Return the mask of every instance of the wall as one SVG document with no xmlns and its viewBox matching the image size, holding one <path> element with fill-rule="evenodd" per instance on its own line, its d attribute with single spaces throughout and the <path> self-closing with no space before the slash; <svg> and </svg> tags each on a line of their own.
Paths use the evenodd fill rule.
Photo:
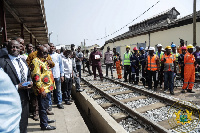
<svg viewBox="0 0 200 133">
<path fill-rule="evenodd" d="M 193 42 L 193 24 L 189 24 L 183 26 L 172 28 L 167 30 L 150 33 L 150 45 L 155 47 L 156 44 L 162 44 L 164 49 L 167 45 L 171 45 L 172 42 L 178 46 L 180 43 L 179 37 L 180 38 L 185 40 L 183 41 L 187 41 L 187 44 L 192 44 Z M 103 53 L 106 52 L 107 48 L 109 45 L 112 51 L 113 47 L 121 46 L 121 56 L 125 51 L 126 44 L 127 45 L 140 43 L 144 43 L 146 40 L 146 44 L 148 47 L 149 43 L 149 35 L 147 34 L 145 35 L 138 36 L 131 38 L 127 39 L 118 41 L 113 43 L 110 43 L 105 46 L 103 50 Z M 197 22 L 196 27 L 196 35 L 197 45 L 200 45 L 200 38 L 199 40 L 200 32 L 200 22 Z M 131 45 L 131 50 L 132 50 L 135 45 Z"/>
<path fill-rule="evenodd" d="M 190 24 L 182 26 L 174 28 L 173 28 L 166 30 L 153 33 L 151 33 L 151 38 L 150 36 L 151 42 L 151 46 L 155 46 L 156 44 L 160 43 L 165 47 L 169 45 L 171 45 L 172 42 L 178 46 L 180 43 L 179 37 L 180 38 L 185 40 L 183 41 L 187 41 L 187 44 L 193 44 L 193 24 Z M 197 39 L 196 38 L 197 42 L 197 45 L 200 45 L 200 38 L 199 40 L 200 32 L 200 22 L 198 22 L 196 26 L 196 31 L 197 31 L 196 35 Z"/>
</svg>

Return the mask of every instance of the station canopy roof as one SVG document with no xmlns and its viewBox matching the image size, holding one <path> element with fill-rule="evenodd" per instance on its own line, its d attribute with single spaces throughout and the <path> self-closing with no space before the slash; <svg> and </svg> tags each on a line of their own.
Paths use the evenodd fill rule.
<svg viewBox="0 0 200 133">
<path fill-rule="evenodd" d="M 36 38 L 36 42 L 41 44 L 48 43 L 48 29 L 46 19 L 44 4 L 44 0 L 2 0 L 4 1 L 5 15 L 6 20 L 7 36 L 8 39 L 11 38 L 19 36 L 21 36 L 21 28 L 23 25 L 23 30 L 24 34 L 25 44 L 30 43 L 30 37 L 32 34 L 32 42 L 34 43 Z M 2 34 L 0 34 L 1 39 L 2 38 Z"/>
</svg>

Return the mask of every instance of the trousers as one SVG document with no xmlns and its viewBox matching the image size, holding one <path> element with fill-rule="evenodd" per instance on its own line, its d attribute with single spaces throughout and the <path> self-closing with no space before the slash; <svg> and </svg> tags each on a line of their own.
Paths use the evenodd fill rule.
<svg viewBox="0 0 200 133">
<path fill-rule="evenodd" d="M 64 93 L 64 98 L 65 102 L 69 101 L 71 97 L 72 81 L 72 78 L 66 78 L 65 76 L 65 82 L 64 86 L 65 84 Z"/>
<path fill-rule="evenodd" d="M 120 63 L 120 59 L 119 61 L 116 61 L 116 67 L 118 78 L 118 79 L 122 79 L 122 68 Z"/>
<path fill-rule="evenodd" d="M 73 73 L 75 85 L 76 86 L 76 90 L 80 90 L 80 78 L 75 75 L 77 74 Z"/>
<path fill-rule="evenodd" d="M 34 116 L 39 115 L 39 109 L 37 97 L 33 91 L 31 94 L 30 92 L 30 105 L 29 103 L 31 112 L 33 115 Z"/>
<path fill-rule="evenodd" d="M 55 83 L 56 87 L 57 88 L 53 90 L 53 92 L 54 102 L 58 104 L 62 104 L 62 98 L 61 85 L 61 79 L 59 78 L 54 78 Z"/>
<path fill-rule="evenodd" d="M 112 78 L 113 76 L 113 72 L 112 65 L 114 64 L 109 63 L 111 64 L 106 64 L 106 76 L 108 76 L 108 69 L 110 68 Z"/>
<path fill-rule="evenodd" d="M 126 82 L 127 80 L 127 75 L 129 75 L 129 82 L 131 82 L 131 72 L 130 65 L 124 65 L 124 78 Z"/>
<path fill-rule="evenodd" d="M 79 78 L 81 79 L 81 65 L 76 65 L 76 68 L 79 74 Z"/>
<path fill-rule="evenodd" d="M 165 71 L 164 74 L 164 90 L 168 90 L 168 87 L 170 91 L 173 91 L 174 87 L 174 72 L 170 71 Z"/>
<path fill-rule="evenodd" d="M 138 83 L 139 81 L 139 69 L 136 69 L 136 68 L 132 66 L 131 68 L 132 76 L 132 81 Z"/>
<path fill-rule="evenodd" d="M 29 112 L 29 101 L 28 94 L 27 90 L 18 90 L 20 96 L 22 109 L 20 124 L 19 123 L 20 127 L 20 133 L 27 133 L 28 120 Z"/>
<path fill-rule="evenodd" d="M 97 68 L 100 78 L 103 78 L 102 70 L 100 65 L 93 65 L 92 68 L 94 76 L 95 79 L 96 77 L 96 70 Z"/>
<path fill-rule="evenodd" d="M 184 83 L 182 89 L 186 89 L 188 85 L 189 83 L 189 85 L 188 89 L 192 89 L 194 85 L 195 77 L 195 69 L 194 65 L 188 65 L 186 64 L 184 68 Z"/>
<path fill-rule="evenodd" d="M 148 86 L 151 90 L 152 88 L 152 76 L 153 78 L 154 84 L 154 88 L 157 88 L 157 71 L 148 71 Z"/>
<path fill-rule="evenodd" d="M 49 106 L 49 100 L 46 96 L 46 98 L 42 98 L 42 97 L 43 96 L 39 95 L 36 97 L 38 98 L 39 110 L 40 124 L 41 129 L 42 127 L 46 127 L 48 125 L 48 121 L 47 112 L 46 111 Z"/>
</svg>

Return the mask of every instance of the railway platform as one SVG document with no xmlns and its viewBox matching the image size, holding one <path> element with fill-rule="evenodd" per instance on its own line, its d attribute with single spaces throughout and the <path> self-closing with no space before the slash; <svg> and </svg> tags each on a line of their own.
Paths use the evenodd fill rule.
<svg viewBox="0 0 200 133">
<path fill-rule="evenodd" d="M 53 105 L 52 110 L 54 113 L 54 115 L 48 115 L 48 118 L 52 120 L 57 120 L 55 121 L 57 122 L 49 124 L 56 127 L 56 130 L 44 131 L 43 132 L 40 128 L 40 124 L 39 121 L 35 121 L 31 118 L 29 118 L 28 131 L 28 133 L 33 133 L 31 132 L 37 133 L 41 133 L 45 132 L 52 133 L 90 133 L 90 132 L 81 115 L 75 103 L 74 102 L 70 105 L 62 104 L 64 105 L 64 109 L 58 109 L 56 105 Z"/>
</svg>

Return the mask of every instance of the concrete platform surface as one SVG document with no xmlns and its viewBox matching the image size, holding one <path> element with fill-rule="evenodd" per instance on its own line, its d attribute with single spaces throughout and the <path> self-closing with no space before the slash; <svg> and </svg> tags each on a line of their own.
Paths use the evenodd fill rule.
<svg viewBox="0 0 200 133">
<path fill-rule="evenodd" d="M 56 130 L 44 131 L 43 132 L 40 128 L 40 123 L 39 121 L 35 121 L 31 118 L 29 118 L 28 131 L 28 133 L 34 132 L 35 133 L 41 133 L 45 132 L 52 133 L 90 133 L 90 132 L 81 115 L 74 102 L 70 105 L 62 104 L 64 105 L 64 109 L 58 109 L 56 105 L 55 106 L 54 104 L 52 109 L 54 113 L 54 115 L 48 115 L 48 118 L 51 119 L 56 120 L 56 122 L 54 123 L 49 124 L 49 125 L 56 126 Z"/>
</svg>

